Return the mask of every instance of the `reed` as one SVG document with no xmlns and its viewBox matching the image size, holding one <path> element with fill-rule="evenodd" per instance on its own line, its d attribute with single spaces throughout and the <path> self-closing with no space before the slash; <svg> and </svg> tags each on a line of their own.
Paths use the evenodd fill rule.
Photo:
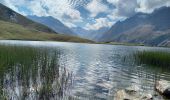
<svg viewBox="0 0 170 100">
<path fill-rule="evenodd" d="M 60 99 L 65 100 L 61 98 L 67 97 L 66 92 L 70 90 L 69 89 L 71 85 L 72 77 L 71 73 L 65 68 L 61 68 L 59 65 L 59 59 L 60 51 L 53 50 L 49 50 L 44 48 L 40 48 L 21 46 L 14 46 L 0 45 L 0 100 L 7 99 L 7 100 L 13 98 L 18 99 L 16 100 L 34 99 L 38 100 L 39 99 L 45 100 L 54 99 Z"/>
<path fill-rule="evenodd" d="M 136 60 L 139 64 L 146 64 L 150 65 L 155 66 L 166 68 L 170 68 L 170 53 L 166 52 L 156 51 L 141 51 L 143 52 L 138 52 L 134 54 L 134 56 Z"/>
</svg>

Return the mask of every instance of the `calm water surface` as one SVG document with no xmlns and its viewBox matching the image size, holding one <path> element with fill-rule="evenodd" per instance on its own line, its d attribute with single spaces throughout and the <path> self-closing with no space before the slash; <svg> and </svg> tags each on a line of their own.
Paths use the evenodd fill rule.
<svg viewBox="0 0 170 100">
<path fill-rule="evenodd" d="M 169 71 L 165 69 L 157 68 L 145 65 L 138 65 L 134 63 L 134 59 L 131 57 L 125 58 L 125 56 L 130 55 L 138 51 L 148 50 L 153 51 L 157 50 L 160 51 L 170 52 L 170 49 L 166 48 L 153 47 L 131 46 L 108 45 L 96 44 L 88 44 L 74 43 L 52 42 L 28 41 L 0 41 L 0 45 L 5 45 L 12 46 L 10 45 L 29 47 L 33 47 L 40 50 L 45 48 L 47 52 L 51 53 L 57 51 L 61 52 L 57 55 L 58 63 L 59 68 L 64 68 L 64 70 L 60 70 L 54 68 L 51 70 L 58 70 L 56 73 L 67 70 L 71 75 L 71 81 L 72 79 L 71 86 L 65 91 L 67 96 L 68 94 L 70 97 L 82 100 L 113 100 L 115 92 L 120 89 L 124 89 L 124 88 L 132 85 L 136 85 L 140 87 L 142 91 L 148 91 L 153 92 L 154 86 L 154 82 L 159 79 L 170 80 L 170 75 Z M 17 100 L 23 90 L 21 92 L 20 86 L 22 86 L 21 82 L 18 78 L 14 78 L 15 82 L 13 86 L 14 90 L 10 92 L 10 87 L 6 94 L 9 94 L 13 100 Z M 17 69 L 15 70 L 5 72 L 4 77 L 1 77 L 1 80 L 11 80 L 9 77 L 11 72 L 18 74 Z M 41 80 L 43 76 L 40 74 L 35 74 L 37 84 L 42 84 Z M 27 97 L 28 100 L 32 99 L 33 100 L 37 97 L 32 92 L 32 95 Z M 35 73 L 39 73 L 45 68 L 41 67 L 42 68 L 33 69 L 38 71 Z M 30 78 L 28 84 L 29 88 L 32 88 L 29 84 L 33 84 Z M 53 81 L 51 84 L 55 84 L 55 77 Z M 2 84 L 5 88 L 6 83 L 3 82 Z M 67 97 L 63 99 L 68 99 Z M 34 89 L 31 90 L 34 91 Z M 16 92 L 16 94 L 13 93 Z"/>
</svg>

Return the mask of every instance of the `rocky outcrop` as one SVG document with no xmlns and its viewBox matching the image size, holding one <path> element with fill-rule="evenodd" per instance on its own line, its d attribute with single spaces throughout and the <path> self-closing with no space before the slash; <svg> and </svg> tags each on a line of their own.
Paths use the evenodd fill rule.
<svg viewBox="0 0 170 100">
<path fill-rule="evenodd" d="M 163 80 L 159 80 L 161 81 L 157 81 L 155 87 L 155 88 L 160 94 L 169 99 L 170 99 L 170 82 Z"/>
<path fill-rule="evenodd" d="M 114 96 L 114 100 L 152 100 L 152 98 L 153 98 L 151 94 L 147 93 L 140 93 L 140 88 L 134 85 L 135 86 L 131 86 L 123 90 L 121 90 L 117 91 L 115 95 Z"/>
</svg>

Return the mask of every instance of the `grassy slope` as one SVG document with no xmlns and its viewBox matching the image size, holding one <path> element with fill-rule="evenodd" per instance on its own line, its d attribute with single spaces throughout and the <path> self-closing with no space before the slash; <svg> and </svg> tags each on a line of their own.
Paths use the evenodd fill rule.
<svg viewBox="0 0 170 100">
<path fill-rule="evenodd" d="M 57 34 L 41 32 L 34 29 L 29 29 L 17 24 L 3 21 L 0 20 L 0 39 L 11 39 L 26 40 L 52 40 L 59 41 L 74 42 L 93 42 L 86 39 L 82 39 L 77 37 L 69 36 L 68 36 Z"/>
<path fill-rule="evenodd" d="M 54 31 L 46 26 L 43 25 L 32 21 L 32 20 L 27 19 L 26 17 L 20 14 L 5 6 L 0 3 L 0 20 L 2 20 L 6 22 L 9 22 L 21 25 L 30 29 L 35 29 L 43 32 L 54 33 Z"/>
</svg>

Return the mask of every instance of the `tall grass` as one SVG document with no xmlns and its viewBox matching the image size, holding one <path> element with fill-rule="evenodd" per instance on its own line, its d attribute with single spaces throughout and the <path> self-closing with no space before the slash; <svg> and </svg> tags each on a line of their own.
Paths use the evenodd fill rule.
<svg viewBox="0 0 170 100">
<path fill-rule="evenodd" d="M 11 100 L 9 99 L 23 100 L 27 99 L 32 100 L 36 100 L 40 99 L 42 100 L 57 99 L 55 100 L 62 99 L 70 97 L 69 96 L 67 91 L 69 91 L 70 86 L 72 82 L 72 74 L 65 69 L 67 68 L 61 68 L 59 65 L 59 59 L 60 51 L 55 51 L 42 48 L 37 48 L 21 46 L 10 46 L 0 45 L 0 100 L 5 100 L 3 99 Z"/>
<path fill-rule="evenodd" d="M 166 52 L 156 51 L 141 51 L 143 52 L 138 52 L 134 54 L 135 59 L 136 59 L 139 64 L 146 64 L 150 65 L 155 66 L 166 68 L 170 68 L 170 53 Z"/>
</svg>

